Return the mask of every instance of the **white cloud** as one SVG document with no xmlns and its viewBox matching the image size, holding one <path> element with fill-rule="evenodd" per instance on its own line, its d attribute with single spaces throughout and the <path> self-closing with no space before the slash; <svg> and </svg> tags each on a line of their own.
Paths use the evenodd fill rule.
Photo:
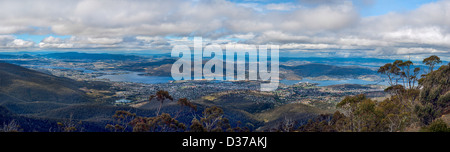
<svg viewBox="0 0 450 152">
<path fill-rule="evenodd" d="M 309 50 L 313 49 L 317 50 L 328 49 L 340 49 L 341 46 L 330 44 L 301 44 L 291 43 L 289 44 L 284 44 L 280 46 L 280 49 L 302 49 Z"/>
<path fill-rule="evenodd" d="M 375 55 L 379 53 L 386 55 L 395 54 L 399 55 L 411 53 L 419 54 L 432 53 L 449 53 L 450 43 L 450 0 L 443 0 L 423 5 L 415 10 L 401 13 L 393 12 L 385 15 L 370 17 L 359 17 L 358 8 L 348 0 L 322 0 L 318 1 L 302 0 L 298 2 L 280 3 L 260 3 L 255 1 L 236 3 L 223 0 L 204 0 L 188 1 L 176 0 L 154 1 L 70 0 L 26 0 L 22 1 L 2 0 L 0 4 L 0 34 L 9 35 L 24 33 L 46 35 L 44 34 L 67 35 L 72 37 L 64 39 L 52 37 L 47 37 L 37 45 L 32 42 L 4 36 L 0 38 L 0 45 L 1 49 L 35 47 L 44 48 L 99 48 L 152 49 L 170 49 L 173 44 L 191 43 L 187 39 L 169 40 L 164 37 L 181 37 L 203 36 L 205 44 L 212 43 L 226 44 L 238 39 L 241 43 L 256 44 L 280 44 L 282 49 L 293 50 L 315 50 L 319 52 L 336 51 L 336 49 L 359 52 L 353 54 L 364 54 Z M 364 3 L 371 3 L 373 0 L 364 0 Z"/>
<path fill-rule="evenodd" d="M 285 49 L 299 50 L 308 48 L 315 48 L 318 52 L 323 51 L 352 50 L 358 55 L 383 56 L 395 55 L 428 54 L 436 54 L 445 56 L 449 56 L 450 52 L 450 19 L 450 11 L 450 0 L 444 0 L 427 4 L 409 12 L 399 13 L 395 12 L 379 16 L 363 18 L 358 19 L 355 24 L 342 25 L 348 28 L 338 28 L 338 30 L 324 32 L 300 33 L 281 31 L 275 32 L 256 35 L 256 42 L 265 42 L 274 41 L 284 43 Z M 326 27 L 321 27 L 317 29 L 326 29 Z"/>
<path fill-rule="evenodd" d="M 302 6 L 299 6 L 292 3 L 270 3 L 272 4 L 268 4 L 264 7 L 268 10 L 277 11 L 290 11 L 298 8 Z"/>
<path fill-rule="evenodd" d="M 22 40 L 23 39 L 17 39 L 16 37 L 9 35 L 0 35 L 0 49 L 20 49 L 29 48 L 33 46 L 34 44 L 34 42 Z"/>
<path fill-rule="evenodd" d="M 249 40 L 255 38 L 255 35 L 252 33 L 248 33 L 244 34 L 234 34 L 229 36 L 229 38 L 235 38 L 245 40 Z"/>
<path fill-rule="evenodd" d="M 63 39 L 50 36 L 46 38 L 45 38 L 39 43 L 39 47 L 42 48 L 61 48 L 65 49 L 72 48 L 113 48 L 120 47 L 120 45 L 116 45 L 121 42 L 122 42 L 122 39 L 120 38 L 97 37 L 78 37 L 74 36 L 70 38 Z"/>
<path fill-rule="evenodd" d="M 288 15 L 284 13 L 272 12 L 264 13 L 253 10 L 238 4 L 223 0 L 205 1 L 184 1 L 178 0 L 156 1 L 115 1 L 105 0 L 93 1 L 89 0 L 69 1 L 59 1 L 48 0 L 44 1 L 29 1 L 22 3 L 11 1 L 4 1 L 0 2 L 0 18 L 6 22 L 0 23 L 0 32 L 12 34 L 27 27 L 41 27 L 45 28 L 50 27 L 55 34 L 66 35 L 78 35 L 103 37 L 108 36 L 141 35 L 153 36 L 168 35 L 188 35 L 192 33 L 206 35 L 216 32 L 218 30 L 225 29 L 231 32 L 259 32 L 267 30 L 297 31 L 310 30 L 325 30 L 341 28 L 355 17 L 355 13 L 350 3 L 334 6 L 321 6 L 314 8 L 300 8 L 296 5 L 291 3 L 269 4 L 264 6 L 273 10 L 292 10 L 293 12 Z"/>
<path fill-rule="evenodd" d="M 416 48 L 401 48 L 397 49 L 396 53 L 402 55 L 416 54 L 429 53 L 445 53 L 445 51 L 442 51 L 431 48 L 423 48 L 420 47 Z"/>
</svg>

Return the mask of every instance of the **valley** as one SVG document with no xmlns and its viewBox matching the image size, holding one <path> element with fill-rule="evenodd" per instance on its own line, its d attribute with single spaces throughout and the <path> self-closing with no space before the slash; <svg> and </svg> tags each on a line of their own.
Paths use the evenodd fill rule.
<svg viewBox="0 0 450 152">
<path fill-rule="evenodd" d="M 329 114 L 335 111 L 336 104 L 346 96 L 350 95 L 365 94 L 371 97 L 385 97 L 383 81 L 370 67 L 357 67 L 346 65 L 338 66 L 319 63 L 292 62 L 282 62 L 280 69 L 280 77 L 284 79 L 277 90 L 269 92 L 262 92 L 258 91 L 261 81 L 209 81 L 205 80 L 177 81 L 170 80 L 170 67 L 175 60 L 166 56 L 148 56 L 126 55 L 94 54 L 69 52 L 63 53 L 29 55 L 25 54 L 19 55 L 0 56 L 1 63 L 0 68 L 1 77 L 0 82 L 2 86 L 0 94 L 3 98 L 0 105 L 10 117 L 4 117 L 4 119 L 13 120 L 31 119 L 32 122 L 42 120 L 47 123 L 39 131 L 46 131 L 50 128 L 58 128 L 57 122 L 66 121 L 82 122 L 80 126 L 85 131 L 107 131 L 104 126 L 113 121 L 112 116 L 118 110 L 131 111 L 141 116 L 153 116 L 159 104 L 148 101 L 149 96 L 160 90 L 168 91 L 175 100 L 186 98 L 198 107 L 197 111 L 193 113 L 183 113 L 183 117 L 177 118 L 187 125 L 205 109 L 212 106 L 221 107 L 224 111 L 225 117 L 229 119 L 232 126 L 242 123 L 253 131 L 269 131 L 287 119 L 298 122 L 297 125 L 305 124 L 309 119 L 321 114 Z M 178 106 L 175 102 L 169 102 L 163 105 L 162 111 L 173 115 L 177 114 Z M 23 125 L 24 131 L 33 131 L 33 125 Z M 370 76 L 371 80 L 361 80 Z"/>
</svg>

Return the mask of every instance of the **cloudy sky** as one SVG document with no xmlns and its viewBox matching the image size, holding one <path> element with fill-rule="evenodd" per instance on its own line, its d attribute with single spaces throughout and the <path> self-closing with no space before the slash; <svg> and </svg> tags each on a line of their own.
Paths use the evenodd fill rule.
<svg viewBox="0 0 450 152">
<path fill-rule="evenodd" d="M 281 55 L 294 56 L 330 56 L 355 57 L 366 56 L 383 58 L 404 57 L 420 58 L 427 55 L 434 54 L 442 56 L 450 56 L 450 0 L 289 0 L 279 1 L 257 0 L 192 0 L 188 1 L 174 0 L 135 1 L 89 0 L 0 0 L 0 51 L 41 51 L 45 50 L 60 51 L 74 50 L 93 51 L 98 50 L 119 52 L 124 51 L 170 52 L 174 44 L 190 44 L 194 36 L 202 36 L 205 44 L 213 43 L 224 44 L 234 43 L 255 44 L 280 44 Z"/>
</svg>

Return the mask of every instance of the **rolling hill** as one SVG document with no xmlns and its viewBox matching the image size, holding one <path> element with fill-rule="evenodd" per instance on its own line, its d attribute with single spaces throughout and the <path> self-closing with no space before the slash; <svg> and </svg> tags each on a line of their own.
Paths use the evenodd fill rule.
<svg viewBox="0 0 450 152">
<path fill-rule="evenodd" d="M 310 64 L 299 65 L 295 66 L 290 66 L 280 65 L 280 69 L 290 70 L 294 72 L 295 74 L 300 76 L 303 77 L 316 77 L 320 76 L 339 77 L 355 77 L 363 75 L 367 75 L 376 74 L 376 71 L 371 70 L 367 68 L 358 67 L 352 66 L 335 66 L 331 65 L 314 63 L 310 63 Z"/>
<path fill-rule="evenodd" d="M 79 89 L 82 87 L 98 88 L 105 87 L 106 84 L 102 83 L 93 84 L 96 82 L 81 82 L 65 78 L 57 77 L 12 64 L 6 63 L 0 63 L 0 123 L 7 123 L 13 120 L 17 121 L 23 131 L 49 131 L 50 128 L 57 128 L 56 124 L 66 118 L 65 115 L 73 113 L 80 115 L 85 115 L 82 113 L 65 110 L 78 105 L 92 106 L 94 100 Z M 58 117 L 49 117 L 44 114 L 50 115 L 54 111 L 58 111 L 65 114 Z M 89 129 L 93 130 L 98 129 L 95 125 Z M 90 122 L 86 124 L 94 124 Z"/>
<path fill-rule="evenodd" d="M 88 101 L 87 96 L 79 89 L 84 84 L 71 79 L 58 77 L 46 74 L 32 70 L 19 66 L 7 63 L 0 63 L 0 97 L 4 100 L 0 101 L 3 103 L 8 101 L 23 102 L 51 101 L 61 103 L 80 103 Z"/>
</svg>

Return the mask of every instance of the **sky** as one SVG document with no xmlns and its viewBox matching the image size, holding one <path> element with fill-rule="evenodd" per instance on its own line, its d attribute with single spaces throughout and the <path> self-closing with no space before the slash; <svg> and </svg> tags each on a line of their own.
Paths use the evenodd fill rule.
<svg viewBox="0 0 450 152">
<path fill-rule="evenodd" d="M 275 44 L 280 46 L 280 56 L 311 56 L 399 58 L 422 58 L 432 54 L 446 57 L 450 56 L 450 0 L 284 0 L 280 1 L 256 0 L 158 0 L 151 1 L 135 0 L 38 0 L 1 0 L 0 5 L 0 51 L 41 51 L 45 50 L 62 51 L 72 51 L 76 50 L 91 51 L 101 50 L 115 52 L 143 51 L 150 52 L 170 52 L 174 45 L 183 44 L 192 45 L 192 37 L 202 37 L 205 45 L 214 43 L 224 45 L 234 43 L 256 45 Z"/>
</svg>

